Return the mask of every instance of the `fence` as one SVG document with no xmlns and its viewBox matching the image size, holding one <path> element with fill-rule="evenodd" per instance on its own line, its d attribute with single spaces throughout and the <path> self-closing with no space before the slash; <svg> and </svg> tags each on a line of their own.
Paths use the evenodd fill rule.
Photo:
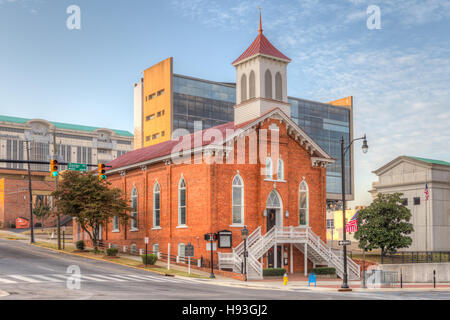
<svg viewBox="0 0 450 320">
<path fill-rule="evenodd" d="M 366 271 L 365 274 L 366 284 L 368 288 L 375 288 L 396 287 L 401 287 L 400 277 L 398 272 L 378 270 L 373 270 L 371 271 Z"/>
<path fill-rule="evenodd" d="M 382 257 L 379 255 L 374 255 L 366 252 L 366 259 L 371 260 L 375 257 L 380 258 L 379 263 L 401 264 L 418 263 L 441 263 L 450 262 L 450 251 L 404 251 Z M 351 258 L 357 254 L 358 258 L 361 258 L 362 253 L 349 251 L 347 255 Z"/>
</svg>

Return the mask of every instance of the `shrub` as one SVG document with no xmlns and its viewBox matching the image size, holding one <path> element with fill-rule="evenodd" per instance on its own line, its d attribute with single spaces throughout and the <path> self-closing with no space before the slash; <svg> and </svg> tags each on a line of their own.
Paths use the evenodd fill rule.
<svg viewBox="0 0 450 320">
<path fill-rule="evenodd" d="M 321 275 L 336 274 L 336 272 L 335 268 L 331 267 L 319 267 L 311 269 L 311 273 L 315 273 L 317 275 Z"/>
<path fill-rule="evenodd" d="M 145 264 L 154 265 L 158 259 L 158 256 L 155 254 L 144 254 L 140 257 L 142 257 L 142 262 Z"/>
<path fill-rule="evenodd" d="M 118 252 L 118 248 L 110 247 L 112 248 L 107 248 L 106 251 L 107 256 L 117 256 Z"/>
<path fill-rule="evenodd" d="M 282 276 L 286 273 L 286 269 L 282 268 L 269 268 L 267 269 L 263 269 L 263 276 Z"/>
<path fill-rule="evenodd" d="M 85 248 L 85 242 L 82 240 L 80 240 L 76 242 L 76 248 L 79 250 L 84 250 Z"/>
<path fill-rule="evenodd" d="M 35 224 L 35 228 L 36 226 L 37 228 L 42 227 L 42 223 L 38 222 Z"/>
</svg>

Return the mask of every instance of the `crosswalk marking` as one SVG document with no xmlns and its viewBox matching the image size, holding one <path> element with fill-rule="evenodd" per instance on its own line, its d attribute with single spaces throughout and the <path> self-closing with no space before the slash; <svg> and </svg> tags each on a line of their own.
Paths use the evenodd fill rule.
<svg viewBox="0 0 450 320">
<path fill-rule="evenodd" d="M 4 283 L 8 284 L 17 283 L 16 281 L 8 280 L 9 279 L 4 279 L 0 278 L 0 283 Z"/>
<path fill-rule="evenodd" d="M 81 281 L 108 282 L 156 282 L 162 283 L 166 282 L 175 283 L 194 283 L 199 281 L 174 277 L 155 276 L 143 274 L 90 274 L 86 275 L 81 273 L 80 278 Z M 0 284 L 34 283 L 53 282 L 62 282 L 67 281 L 73 274 L 47 274 L 39 275 L 33 274 L 35 275 L 1 275 L 0 280 Z"/>
<path fill-rule="evenodd" d="M 32 275 L 33 277 L 38 278 L 51 282 L 62 282 L 64 281 L 60 279 L 56 279 L 49 276 L 43 275 Z"/>
<path fill-rule="evenodd" d="M 96 274 L 94 275 L 93 276 L 105 279 L 110 280 L 121 282 L 126 282 L 126 280 L 122 279 L 116 278 L 113 276 L 108 276 Z"/>
<path fill-rule="evenodd" d="M 8 277 L 9 277 L 20 280 L 32 283 L 36 283 L 41 282 L 41 281 L 28 277 L 20 275 L 8 275 Z"/>
</svg>

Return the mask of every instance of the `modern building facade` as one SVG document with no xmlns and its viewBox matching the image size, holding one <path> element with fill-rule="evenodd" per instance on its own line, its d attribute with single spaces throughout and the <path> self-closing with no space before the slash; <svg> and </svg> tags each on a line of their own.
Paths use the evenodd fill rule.
<svg viewBox="0 0 450 320">
<path fill-rule="evenodd" d="M 171 139 L 173 134 L 177 136 L 193 132 L 200 128 L 194 128 L 194 121 L 201 121 L 201 129 L 207 129 L 233 120 L 234 107 L 239 100 L 241 93 L 236 90 L 236 83 L 216 82 L 173 73 L 173 58 L 169 58 L 144 71 L 144 76 L 134 87 L 134 122 L 135 149 L 157 144 Z M 353 98 L 349 97 L 327 103 L 318 102 L 292 97 L 286 95 L 285 100 L 290 106 L 290 117 L 329 154 L 337 161 L 327 168 L 327 198 L 330 203 L 334 203 L 342 198 L 341 191 L 340 139 L 343 136 L 347 145 L 353 136 Z M 345 159 L 346 177 L 346 194 L 348 200 L 353 200 L 354 196 L 353 157 L 353 148 L 347 154 Z M 271 88 L 274 94 L 276 90 L 274 80 Z M 257 93 L 250 93 L 250 88 L 245 88 L 248 95 Z M 286 82 L 282 91 L 286 94 Z"/>
<path fill-rule="evenodd" d="M 26 140 L 29 140 L 30 159 L 36 161 L 49 161 L 54 154 L 60 163 L 74 163 L 89 164 L 106 163 L 123 155 L 133 149 L 133 135 L 127 131 L 93 127 L 55 122 L 39 119 L 29 119 L 6 116 L 0 116 L 0 160 L 27 160 Z M 29 219 L 29 213 L 27 164 L 17 163 L 8 163 L 0 161 L 0 225 L 4 227 L 11 227 L 17 217 L 23 217 Z M 33 205 L 43 202 L 52 206 L 53 202 L 50 196 L 55 187 L 55 179 L 49 175 L 49 164 L 31 164 L 32 175 Z M 67 169 L 67 165 L 59 165 L 59 171 Z M 50 225 L 53 219 L 46 219 Z M 38 218 L 35 222 L 39 222 Z"/>
<path fill-rule="evenodd" d="M 235 103 L 230 99 L 233 104 L 233 120 L 204 130 L 186 134 L 174 139 L 136 149 L 107 164 L 111 166 L 106 173 L 113 186 L 121 189 L 131 204 L 131 219 L 124 223 L 115 218 L 104 225 L 102 237 L 104 243 L 126 252 L 137 253 L 145 247 L 144 238 L 149 237 L 149 246 L 154 251 L 178 256 L 177 261 L 184 261 L 186 244 L 195 246 L 194 258 L 210 261 L 211 246 L 203 235 L 216 232 L 219 237 L 213 256 L 218 268 L 246 273 L 250 279 L 261 279 L 263 268 L 285 268 L 287 272 L 308 272 L 309 268 L 319 265 L 334 266 L 341 277 L 343 272 L 343 259 L 326 246 L 326 166 L 335 160 L 291 118 L 291 109 L 286 90 L 288 58 L 273 46 L 262 33 L 261 29 L 253 44 L 232 64 L 236 69 Z M 359 278 L 359 266 L 349 259 L 349 278 Z M 207 108 L 218 92 L 210 92 L 203 106 Z M 242 231 L 244 227 L 248 228 L 249 236 L 244 250 Z M 151 89 L 157 94 L 150 99 L 158 100 L 158 91 L 165 89 L 157 86 Z M 175 79 L 180 77 L 172 77 L 171 90 L 176 90 Z M 218 117 L 212 115 L 209 119 L 216 121 L 227 121 Z M 200 146 L 194 145 L 198 136 L 202 137 Z M 196 95 L 204 94 L 206 88 L 200 88 Z M 74 224 L 74 235 L 78 231 Z M 243 268 L 244 256 L 247 262 Z M 199 114 L 204 116 L 204 108 Z"/>
<path fill-rule="evenodd" d="M 450 162 L 414 157 L 404 156 L 400 156 L 373 172 L 378 176 L 378 181 L 373 183 L 371 192 L 374 198 L 380 193 L 394 193 L 398 192 L 403 194 L 403 203 L 412 213 L 411 223 L 413 224 L 414 231 L 411 235 L 413 241 L 410 247 L 403 250 L 412 251 L 450 251 Z M 425 190 L 427 184 L 429 197 L 426 197 Z"/>
</svg>

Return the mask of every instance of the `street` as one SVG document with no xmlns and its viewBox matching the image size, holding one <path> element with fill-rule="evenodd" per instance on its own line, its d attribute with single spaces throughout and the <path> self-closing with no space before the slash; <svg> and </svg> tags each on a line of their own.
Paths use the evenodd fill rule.
<svg viewBox="0 0 450 320">
<path fill-rule="evenodd" d="M 169 277 L 159 274 L 113 264 L 50 251 L 36 246 L 31 246 L 22 242 L 0 239 L 0 290 L 8 292 L 8 296 L 0 297 L 5 300 L 27 299 L 164 299 L 184 300 L 188 299 L 201 300 L 217 299 L 224 300 L 269 300 L 276 299 L 287 300 L 330 299 L 450 299 L 450 292 L 352 292 L 348 293 L 332 292 L 321 292 L 309 290 L 267 290 L 233 287 L 211 284 L 209 279 L 198 279 L 179 277 Z M 79 266 L 81 273 L 81 284 L 79 289 L 69 289 L 67 278 L 72 274 L 67 273 L 68 266 Z"/>
</svg>

